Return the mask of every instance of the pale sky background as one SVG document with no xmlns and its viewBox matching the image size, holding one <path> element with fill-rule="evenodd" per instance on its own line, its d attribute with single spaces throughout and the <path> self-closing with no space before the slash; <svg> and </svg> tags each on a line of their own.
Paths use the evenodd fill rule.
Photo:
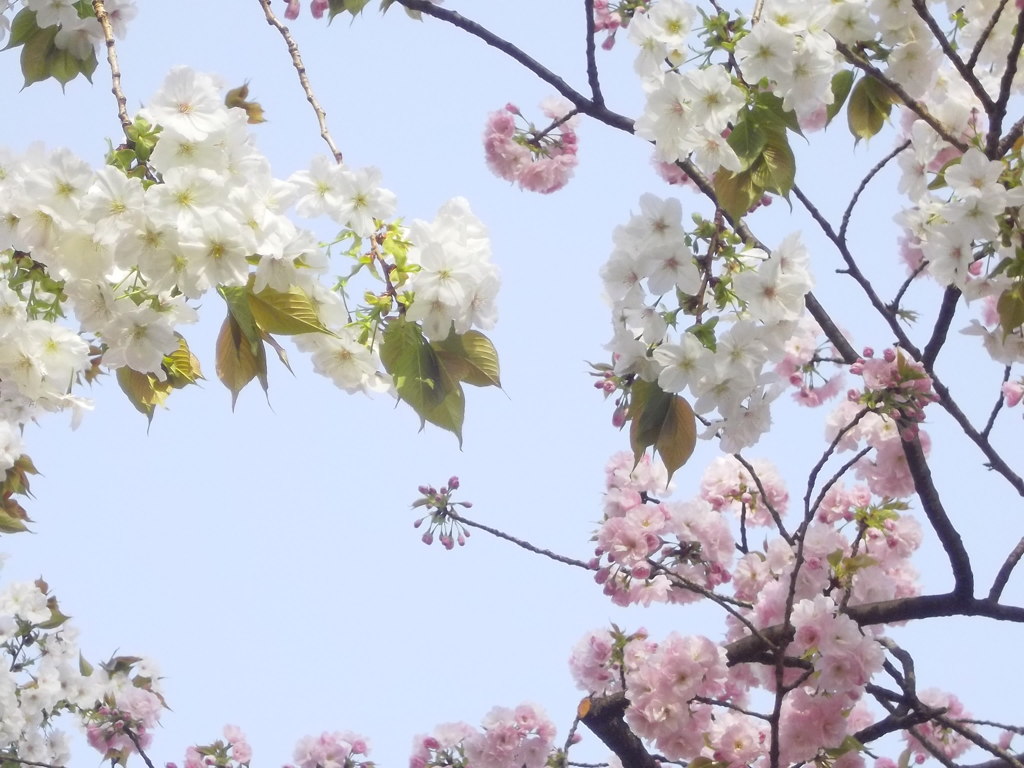
<svg viewBox="0 0 1024 768">
<path fill-rule="evenodd" d="M 610 251 L 612 227 L 626 222 L 642 193 L 673 194 L 651 171 L 645 142 L 586 121 L 579 130 L 581 165 L 567 189 L 549 197 L 520 192 L 487 172 L 479 143 L 486 114 L 512 100 L 530 114 L 552 90 L 499 53 L 439 22 L 413 23 L 396 8 L 383 18 L 370 8 L 353 25 L 340 16 L 330 28 L 307 14 L 291 25 L 336 140 L 350 165 L 379 167 L 405 218 L 430 218 L 450 196 L 464 195 L 491 232 L 494 259 L 503 273 L 499 326 L 491 333 L 501 356 L 504 389 L 469 392 L 463 452 L 452 435 L 430 426 L 421 434 L 412 410 L 385 397 L 349 396 L 313 373 L 300 352 L 291 352 L 295 377 L 270 360 L 270 407 L 256 386 L 241 393 L 236 411 L 214 373 L 213 341 L 225 310 L 217 296 L 206 298 L 201 325 L 184 330 L 208 377 L 202 387 L 175 393 L 149 429 L 110 379 L 93 389 L 96 409 L 74 433 L 63 416 L 51 417 L 26 434 L 27 449 L 44 475 L 33 482 L 34 536 L 7 537 L 4 579 L 45 577 L 80 630 L 83 652 L 94 662 L 118 651 L 157 659 L 170 708 L 149 752 L 154 762 L 181 761 L 186 745 L 217 740 L 225 723 L 238 724 L 250 737 L 257 765 L 282 765 L 302 735 L 350 728 L 369 737 L 381 765 L 405 766 L 413 735 L 455 719 L 477 724 L 492 706 L 534 701 L 566 732 L 581 694 L 572 685 L 566 663 L 571 647 L 586 630 L 607 625 L 722 636 L 722 615 L 707 607 L 622 611 L 611 606 L 587 573 L 529 555 L 477 532 L 466 548 L 451 553 L 421 544 L 410 507 L 418 485 L 460 475 L 473 518 L 584 560 L 600 510 L 604 463 L 628 438 L 610 426 L 611 406 L 594 390 L 584 360 L 602 360 L 610 326 L 597 272 Z M 130 110 L 147 101 L 172 65 L 185 64 L 221 76 L 228 88 L 249 81 L 269 120 L 253 133 L 282 179 L 325 150 L 280 38 L 265 22 L 258 2 L 144 1 L 119 51 Z M 1020 722 L 1017 626 L 945 621 L 893 633 L 918 655 L 920 685 L 953 689 L 977 715 Z M 34 140 L 69 147 L 96 165 L 119 128 L 104 61 L 90 84 L 37 84 L 22 92 L 16 52 L 0 54 L 0 89 L 7 114 L 0 143 L 21 150 Z M 969 526 L 968 544 L 991 540 L 991 554 L 974 563 L 983 584 L 1022 532 L 1018 503 L 981 469 L 981 456 L 952 439 L 942 420 L 933 425 L 937 477 L 956 522 Z M 582 3 L 530 0 L 513 4 L 451 0 L 448 4 L 519 44 L 579 88 L 585 87 Z M 841 210 L 859 175 L 893 145 L 890 133 L 855 148 L 841 121 L 822 138 L 824 149 L 799 148 L 798 180 L 832 215 Z M 748 453 L 777 461 L 797 502 L 807 470 L 822 448 L 822 411 L 807 413 L 780 403 L 773 437 Z M 855 241 L 867 270 L 895 285 L 904 275 L 896 261 L 894 175 L 886 174 L 874 191 L 886 193 L 855 220 Z M 886 347 L 890 337 L 864 325 L 864 306 L 850 281 L 837 282 L 833 252 L 814 250 L 820 297 L 841 324 L 855 330 L 856 346 Z M 643 101 L 622 39 L 613 52 L 600 54 L 610 107 L 635 117 Z M 771 245 L 802 224 L 780 200 L 752 220 L 756 232 Z M 676 475 L 677 499 L 693 496 L 715 446 L 703 443 L 691 463 Z M 949 587 L 931 537 L 917 561 L 931 591 Z M 967 386 L 979 371 L 976 355 L 943 364 L 951 384 Z M 987 412 L 997 393 L 996 367 L 966 404 L 973 415 Z M 83 748 L 72 759 L 75 767 L 97 765 L 98 754 Z M 1010 413 L 998 435 L 1019 429 L 1019 413 Z M 573 757 L 603 759 L 604 749 L 591 746 Z M 707 206 L 682 190 L 684 211 Z M 1019 468 L 1020 447 L 1005 454 Z M 1016 578 L 1006 596 L 1022 596 Z"/>
</svg>

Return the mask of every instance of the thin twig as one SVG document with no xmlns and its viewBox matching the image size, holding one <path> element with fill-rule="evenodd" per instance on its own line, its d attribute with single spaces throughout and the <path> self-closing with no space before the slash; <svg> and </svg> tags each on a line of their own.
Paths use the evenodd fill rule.
<svg viewBox="0 0 1024 768">
<path fill-rule="evenodd" d="M 1004 402 L 1004 396 L 1001 390 L 995 403 L 984 428 L 980 434 L 987 439 L 993 428 L 997 417 L 1003 406 Z M 1012 367 L 1008 364 L 1004 369 L 1002 384 L 1008 383 L 1011 373 Z"/>
<path fill-rule="evenodd" d="M 103 0 L 91 0 L 94 12 L 103 32 L 107 53 L 107 59 L 111 74 L 112 86 L 111 90 L 116 100 L 118 117 L 129 144 L 133 144 L 129 134 L 132 123 L 127 113 L 126 98 L 121 87 L 121 76 L 116 49 L 113 31 Z"/>
<path fill-rule="evenodd" d="M 993 109 L 988 112 L 990 124 L 988 134 L 986 138 L 986 153 L 990 159 L 995 159 L 994 154 L 998 149 L 1003 120 L 1005 116 L 1013 82 L 1017 73 L 1019 56 L 1024 45 L 1024 9 L 1020 9 L 1017 22 L 1007 59 L 1005 68 L 1000 83 L 1000 90 Z"/>
<path fill-rule="evenodd" d="M 11 762 L 35 768 L 65 768 L 64 766 L 24 759 L 1 752 L 0 753 L 0 764 Z"/>
<path fill-rule="evenodd" d="M 1024 554 L 1024 538 L 1022 538 L 1008 555 L 999 569 L 988 594 L 988 599 L 992 601 L 998 601 L 1007 583 L 1012 572 Z"/>
<path fill-rule="evenodd" d="M 911 143 L 908 139 L 897 146 L 872 167 L 859 184 L 845 210 L 842 218 L 838 236 L 845 243 L 848 228 L 853 211 L 863 191 L 874 177 L 890 162 L 909 147 Z"/>
<path fill-rule="evenodd" d="M 590 564 L 540 548 L 528 542 L 481 523 L 470 520 L 450 510 L 447 514 L 454 520 L 464 525 L 482 530 L 496 537 L 510 542 L 526 550 L 549 558 L 561 563 L 582 568 L 589 571 L 598 570 Z"/>
<path fill-rule="evenodd" d="M 966 65 L 969 69 L 973 70 L 984 46 L 988 40 L 1003 11 L 1009 0 L 1000 0 L 996 9 L 972 50 L 971 54 L 967 60 Z"/>
<path fill-rule="evenodd" d="M 780 534 L 787 543 L 792 544 L 793 540 L 790 534 L 787 532 L 780 515 L 770 502 L 765 488 L 754 467 L 738 452 L 732 455 L 744 468 L 752 478 L 757 488 L 760 495 L 760 500 L 768 510 L 774 521 L 778 529 Z"/>
<path fill-rule="evenodd" d="M 294 67 L 307 100 L 315 112 L 320 130 L 320 135 L 328 146 L 334 158 L 338 164 L 343 163 L 343 154 L 337 147 L 327 127 L 326 114 L 317 99 L 313 91 L 296 42 L 287 27 L 283 25 L 270 6 L 270 0 L 258 0 L 264 11 L 267 23 L 276 29 L 285 41 Z"/>
<path fill-rule="evenodd" d="M 145 752 L 137 735 L 129 728 L 125 726 L 124 731 L 132 742 L 141 758 L 142 757 L 148 768 L 155 768 L 155 767 L 151 760 Z"/>
</svg>

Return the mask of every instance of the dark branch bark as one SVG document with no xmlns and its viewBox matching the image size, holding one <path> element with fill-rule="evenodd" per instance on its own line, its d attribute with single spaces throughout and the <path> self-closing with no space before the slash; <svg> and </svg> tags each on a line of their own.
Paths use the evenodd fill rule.
<svg viewBox="0 0 1024 768">
<path fill-rule="evenodd" d="M 624 717 L 628 702 L 624 694 L 620 693 L 609 697 L 593 698 L 589 699 L 589 711 L 580 719 L 621 761 L 624 768 L 661 768 L 661 764 L 647 751 L 642 742 L 632 731 L 625 722 Z"/>
</svg>

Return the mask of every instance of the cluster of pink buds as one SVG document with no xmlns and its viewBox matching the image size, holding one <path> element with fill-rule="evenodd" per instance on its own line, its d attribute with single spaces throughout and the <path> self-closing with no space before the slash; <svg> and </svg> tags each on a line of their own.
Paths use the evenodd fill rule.
<svg viewBox="0 0 1024 768">
<path fill-rule="evenodd" d="M 921 364 L 908 358 L 901 350 L 893 348 L 885 349 L 882 358 L 876 358 L 872 349 L 866 347 L 861 358 L 850 367 L 851 374 L 863 376 L 864 382 L 864 391 L 849 390 L 848 396 L 851 401 L 860 403 L 877 413 L 894 419 L 900 428 L 900 435 L 905 440 L 913 440 L 918 434 L 918 424 L 925 420 L 924 407 L 938 399 L 932 388 L 932 381 Z"/>
<path fill-rule="evenodd" d="M 486 162 L 490 170 L 500 178 L 517 183 L 522 189 L 548 194 L 563 188 L 571 176 L 577 163 L 577 139 L 575 131 L 576 111 L 568 102 L 551 98 L 542 104 L 542 110 L 552 122 L 543 130 L 526 121 L 518 107 L 509 103 L 501 110 L 492 113 L 488 118 L 483 138 Z M 524 122 L 523 126 L 517 125 L 517 117 Z"/>
<path fill-rule="evenodd" d="M 455 511 L 454 507 L 472 508 L 472 502 L 451 502 L 451 496 L 460 486 L 458 477 L 452 476 L 447 483 L 438 490 L 432 486 L 419 486 L 418 491 L 423 495 L 412 504 L 413 508 L 425 507 L 429 510 L 427 514 L 413 522 L 414 528 L 420 528 L 424 522 L 428 520 L 428 527 L 422 536 L 422 541 L 429 546 L 436 539 L 448 550 L 452 550 L 457 542 L 459 546 L 464 546 L 470 533 Z"/>
<path fill-rule="evenodd" d="M 621 429 L 626 423 L 628 419 L 628 409 L 626 393 L 627 389 L 624 380 L 615 374 L 613 366 L 605 363 L 590 363 L 592 370 L 589 374 L 597 379 L 593 384 L 594 388 L 602 391 L 606 398 L 622 389 L 622 393 L 616 399 L 616 407 L 613 413 L 612 420 L 613 426 Z"/>
<path fill-rule="evenodd" d="M 649 5 L 649 0 L 627 0 L 613 5 L 606 0 L 594 0 L 594 10 L 595 32 L 607 31 L 607 36 L 602 43 L 603 50 L 609 50 L 614 46 L 616 33 L 621 28 L 627 27 L 634 14 L 645 11 Z"/>
<path fill-rule="evenodd" d="M 329 0 L 311 0 L 310 5 L 310 10 L 315 19 L 320 19 L 329 7 Z M 287 0 L 287 8 L 285 12 L 285 19 L 292 20 L 298 18 L 301 8 L 301 0 Z"/>
</svg>

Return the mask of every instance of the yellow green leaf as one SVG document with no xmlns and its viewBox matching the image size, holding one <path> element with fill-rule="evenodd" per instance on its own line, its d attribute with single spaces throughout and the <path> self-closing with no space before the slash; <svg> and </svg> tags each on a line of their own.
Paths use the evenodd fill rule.
<svg viewBox="0 0 1024 768">
<path fill-rule="evenodd" d="M 229 313 L 222 326 L 216 342 L 216 369 L 218 377 L 232 394 L 232 409 L 234 409 L 239 392 L 254 378 L 258 378 L 264 391 L 268 391 L 266 352 L 261 340 L 257 345 L 255 352 L 233 315 Z"/>
<path fill-rule="evenodd" d="M 495 347 L 488 337 L 478 331 L 472 330 L 464 334 L 458 334 L 453 330 L 443 342 L 432 345 L 438 357 L 450 375 L 455 379 L 477 387 L 495 386 L 501 388 L 498 356 Z"/>
<path fill-rule="evenodd" d="M 683 466 L 693 453 L 696 442 L 696 418 L 689 404 L 682 397 L 664 392 L 656 383 L 636 380 L 631 387 L 630 411 L 631 415 L 630 440 L 636 463 L 640 461 L 645 450 L 650 447 L 661 457 L 670 479 L 676 470 Z"/>
<path fill-rule="evenodd" d="M 152 374 L 139 372 L 125 366 L 117 369 L 116 378 L 119 385 L 135 408 L 147 417 L 148 422 L 152 422 L 156 406 L 161 405 L 165 402 L 169 394 L 171 386 L 168 381 L 161 381 Z"/>
<path fill-rule="evenodd" d="M 176 333 L 179 345 L 176 350 L 164 358 L 163 367 L 168 376 L 168 381 L 172 387 L 180 389 L 190 384 L 194 384 L 203 378 L 198 358 L 192 354 L 184 337 Z"/>
<path fill-rule="evenodd" d="M 248 305 L 256 324 L 262 332 L 283 335 L 292 335 L 317 332 L 330 333 L 321 322 L 313 302 L 300 288 L 294 287 L 285 293 L 268 287 L 257 293 L 249 292 L 248 297 Z"/>
</svg>

